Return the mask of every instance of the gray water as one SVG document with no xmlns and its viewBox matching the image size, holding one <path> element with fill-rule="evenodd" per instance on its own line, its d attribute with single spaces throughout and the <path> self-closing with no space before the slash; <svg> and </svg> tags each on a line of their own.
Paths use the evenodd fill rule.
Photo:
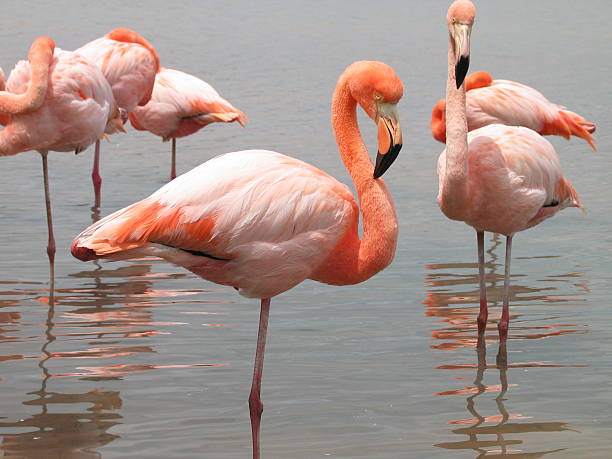
<svg viewBox="0 0 612 459">
<path fill-rule="evenodd" d="M 182 69 L 206 80 L 253 120 L 247 127 L 216 124 L 178 142 L 178 171 L 186 171 L 219 153 L 255 147 L 273 149 L 307 161 L 348 183 L 329 125 L 330 98 L 339 73 L 354 60 L 377 59 L 392 65 L 406 85 L 400 108 L 405 148 L 385 179 L 395 198 L 401 230 L 396 260 L 383 272 L 358 286 L 334 287 L 309 281 L 273 299 L 263 384 L 262 455 L 266 458 L 338 458 L 609 457 L 612 444 L 611 267 L 612 118 L 610 108 L 612 62 L 609 1 L 477 1 L 478 15 L 473 34 L 471 70 L 487 69 L 496 77 L 522 81 L 598 124 L 596 153 L 583 140 L 552 138 L 566 175 L 580 194 L 588 214 L 571 208 L 514 238 L 508 366 L 495 366 L 498 343 L 495 324 L 500 312 L 504 240 L 487 234 L 487 271 L 491 309 L 486 348 L 476 352 L 478 293 L 475 233 L 468 226 L 446 219 L 436 206 L 437 182 L 435 163 L 443 147 L 432 139 L 428 126 L 432 106 L 443 95 L 446 73 L 446 1 L 131 2 L 5 1 L 0 19 L 0 63 L 7 74 L 38 34 L 50 35 L 61 48 L 73 49 L 115 27 L 129 26 L 153 42 L 165 66 Z M 95 219 L 142 198 L 167 182 L 171 147 L 152 135 L 131 130 L 102 144 L 102 208 L 92 210 L 91 148 L 81 154 L 50 154 L 51 189 L 58 247 L 55 306 L 50 308 L 40 156 L 32 151 L 0 160 L 0 450 L 8 457 L 86 458 L 161 457 L 247 458 L 250 454 L 250 427 L 247 401 L 257 332 L 258 302 L 240 297 L 233 289 L 209 283 L 160 260 L 82 263 L 69 255 L 70 240 Z M 362 132 L 372 150 L 376 147 L 375 127 L 362 116 Z"/>
</svg>

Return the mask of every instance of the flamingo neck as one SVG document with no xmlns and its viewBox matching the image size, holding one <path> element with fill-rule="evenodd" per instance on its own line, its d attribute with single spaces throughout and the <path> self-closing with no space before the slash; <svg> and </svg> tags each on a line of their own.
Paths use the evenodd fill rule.
<svg viewBox="0 0 612 459">
<path fill-rule="evenodd" d="M 468 150 L 467 137 L 466 96 L 465 83 L 458 89 L 456 88 L 455 69 L 455 56 L 453 44 L 449 36 L 448 67 L 448 73 L 446 95 L 446 136 L 445 173 L 440 201 L 443 212 L 450 218 L 460 219 L 458 214 L 463 210 L 467 196 L 467 154 Z"/>
<path fill-rule="evenodd" d="M 40 107 L 44 101 L 47 92 L 50 68 L 52 64 L 55 44 L 52 39 L 42 36 L 36 39 L 31 46 L 28 58 L 30 67 L 30 80 L 27 90 L 21 94 L 15 94 L 4 91 L 0 92 L 0 112 L 4 113 L 15 114 L 32 112 Z M 4 87 L 4 81 L 2 85 Z"/>
<path fill-rule="evenodd" d="M 324 264 L 319 277 L 312 277 L 324 282 L 341 285 L 358 283 L 364 281 L 389 265 L 393 258 L 397 241 L 398 228 L 396 215 L 392 199 L 382 179 L 373 179 L 374 167 L 369 157 L 358 127 L 355 99 L 351 95 L 348 84 L 349 76 L 345 75 L 339 80 L 332 102 L 332 123 L 341 157 L 355 185 L 363 218 L 363 238 L 359 238 L 357 217 Z"/>
</svg>

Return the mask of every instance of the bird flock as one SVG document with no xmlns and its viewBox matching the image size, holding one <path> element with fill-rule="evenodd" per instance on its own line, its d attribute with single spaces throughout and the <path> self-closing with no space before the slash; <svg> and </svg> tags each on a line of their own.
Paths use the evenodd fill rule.
<svg viewBox="0 0 612 459">
<path fill-rule="evenodd" d="M 176 139 L 193 133 L 213 122 L 237 122 L 244 126 L 248 116 L 220 96 L 211 85 L 187 73 L 163 67 L 153 45 L 131 29 L 116 29 L 72 52 L 59 49 L 50 37 L 38 37 L 31 46 L 27 61 L 19 61 L 5 83 L 0 69 L 0 157 L 36 149 L 42 157 L 48 228 L 48 252 L 53 286 L 55 246 L 49 189 L 47 158 L 49 151 L 83 151 L 95 142 L 92 176 L 96 206 L 100 205 L 100 139 L 123 131 L 128 118 L 134 129 L 145 130 L 172 142 L 171 181 L 146 198 L 100 219 L 73 239 L 70 252 L 79 260 L 120 260 L 154 255 L 184 268 L 209 281 L 234 287 L 242 296 L 260 299 L 260 319 L 252 384 L 249 400 L 254 458 L 260 458 L 259 433 L 263 405 L 259 396 L 271 298 L 308 279 L 334 285 L 359 284 L 387 267 L 393 261 L 398 237 L 398 222 L 391 194 L 381 177 L 396 160 L 403 144 L 397 105 L 403 94 L 403 83 L 391 67 L 377 61 L 360 61 L 349 65 L 339 78 L 332 99 L 332 125 L 341 158 L 350 175 L 357 195 L 329 174 L 295 158 L 267 150 L 236 151 L 218 156 L 176 178 Z M 578 136 L 594 148 L 595 124 L 549 100 L 537 90 L 513 81 L 495 80 L 483 70 L 469 75 L 470 40 L 477 9 L 470 0 L 456 0 L 448 10 L 448 67 L 446 97 L 434 106 L 430 125 L 433 137 L 447 145 L 438 160 L 439 208 L 450 219 L 465 222 L 476 230 L 480 280 L 480 311 L 477 322 L 479 338 L 485 333 L 488 316 L 484 269 L 484 231 L 504 234 L 507 241 L 502 315 L 498 323 L 500 346 L 506 344 L 509 322 L 509 290 L 511 247 L 514 234 L 542 222 L 566 207 L 582 207 L 578 194 L 563 173 L 555 149 L 542 135 Z M 377 126 L 378 150 L 373 164 L 360 134 L 357 119 L 358 105 Z"/>
</svg>

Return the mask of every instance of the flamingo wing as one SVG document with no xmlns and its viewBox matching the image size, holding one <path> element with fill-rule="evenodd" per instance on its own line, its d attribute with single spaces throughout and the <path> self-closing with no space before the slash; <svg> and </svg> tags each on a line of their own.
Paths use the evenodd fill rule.
<svg viewBox="0 0 612 459">
<path fill-rule="evenodd" d="M 106 217 L 83 232 L 73 241 L 72 252 L 79 259 L 89 259 L 104 256 L 115 258 L 146 255 L 156 255 L 187 268 L 207 279 L 239 288 L 241 294 L 253 297 L 267 297 L 285 291 L 308 277 L 322 262 L 350 225 L 356 227 L 358 211 L 350 190 L 329 175 L 301 161 L 270 151 L 252 150 L 225 154 L 214 158 L 172 181 L 145 199 Z"/>
<path fill-rule="evenodd" d="M 497 124 L 486 126 L 468 133 L 468 167 L 474 207 L 468 223 L 477 228 L 507 234 L 528 228 L 566 207 L 582 207 L 577 194 L 569 180 L 564 178 L 557 154 L 550 142 L 531 129 Z M 495 222 L 495 228 L 484 222 Z"/>
</svg>

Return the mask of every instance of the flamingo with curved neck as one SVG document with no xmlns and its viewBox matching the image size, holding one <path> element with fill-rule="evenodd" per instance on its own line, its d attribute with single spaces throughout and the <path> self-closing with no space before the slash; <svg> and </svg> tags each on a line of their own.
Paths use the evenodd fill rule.
<svg viewBox="0 0 612 459">
<path fill-rule="evenodd" d="M 362 61 L 350 65 L 338 80 L 332 103 L 332 122 L 341 157 L 353 180 L 359 199 L 358 205 L 348 187 L 324 172 L 296 159 L 272 151 L 252 150 L 228 153 L 212 159 L 170 182 L 147 198 L 110 215 L 86 229 L 72 242 L 72 255 L 84 261 L 100 258 L 121 259 L 154 255 L 179 265 L 210 281 L 234 287 L 243 296 L 261 299 L 260 321 L 252 385 L 249 400 L 253 441 L 253 458 L 259 458 L 259 433 L 262 409 L 260 392 L 270 299 L 307 279 L 338 285 L 356 284 L 369 278 L 390 264 L 395 252 L 398 230 L 393 201 L 383 181 L 379 178 L 395 160 L 401 147 L 402 137 L 396 106 L 403 93 L 402 83 L 391 68 L 383 63 Z M 375 166 L 370 160 L 358 127 L 356 109 L 358 103 L 378 125 L 378 154 Z M 359 206 L 363 216 L 363 237 L 359 238 Z"/>
<path fill-rule="evenodd" d="M 106 132 L 112 132 L 122 128 L 117 107 L 109 84 L 96 66 L 78 54 L 57 49 L 53 40 L 42 35 L 34 41 L 30 49 L 27 61 L 20 61 L 10 74 L 5 90 L 0 91 L 0 122 L 7 126 L 0 131 L 0 156 L 9 156 L 31 150 L 38 150 L 42 157 L 48 232 L 47 251 L 50 263 L 50 279 L 53 286 L 54 272 L 55 241 L 53 230 L 48 175 L 47 157 L 48 151 L 82 151 Z"/>
<path fill-rule="evenodd" d="M 480 310 L 478 318 L 478 329 L 480 337 L 484 334 L 488 315 L 484 270 L 484 230 L 507 235 L 503 308 L 501 318 L 498 324 L 500 342 L 505 343 L 508 334 L 509 316 L 509 281 L 512 237 L 515 233 L 536 225 L 566 207 L 582 207 L 577 194 L 569 180 L 564 178 L 556 152 L 550 143 L 536 132 L 524 127 L 515 127 L 493 124 L 468 132 L 466 112 L 466 90 L 464 80 L 468 68 L 470 35 L 476 12 L 471 0 L 457 0 L 449 8 L 447 18 L 449 34 L 448 73 L 446 97 L 446 148 L 440 156 L 438 163 L 439 186 L 438 203 L 443 213 L 450 219 L 462 221 L 475 228 L 477 235 L 480 293 Z"/>
</svg>

